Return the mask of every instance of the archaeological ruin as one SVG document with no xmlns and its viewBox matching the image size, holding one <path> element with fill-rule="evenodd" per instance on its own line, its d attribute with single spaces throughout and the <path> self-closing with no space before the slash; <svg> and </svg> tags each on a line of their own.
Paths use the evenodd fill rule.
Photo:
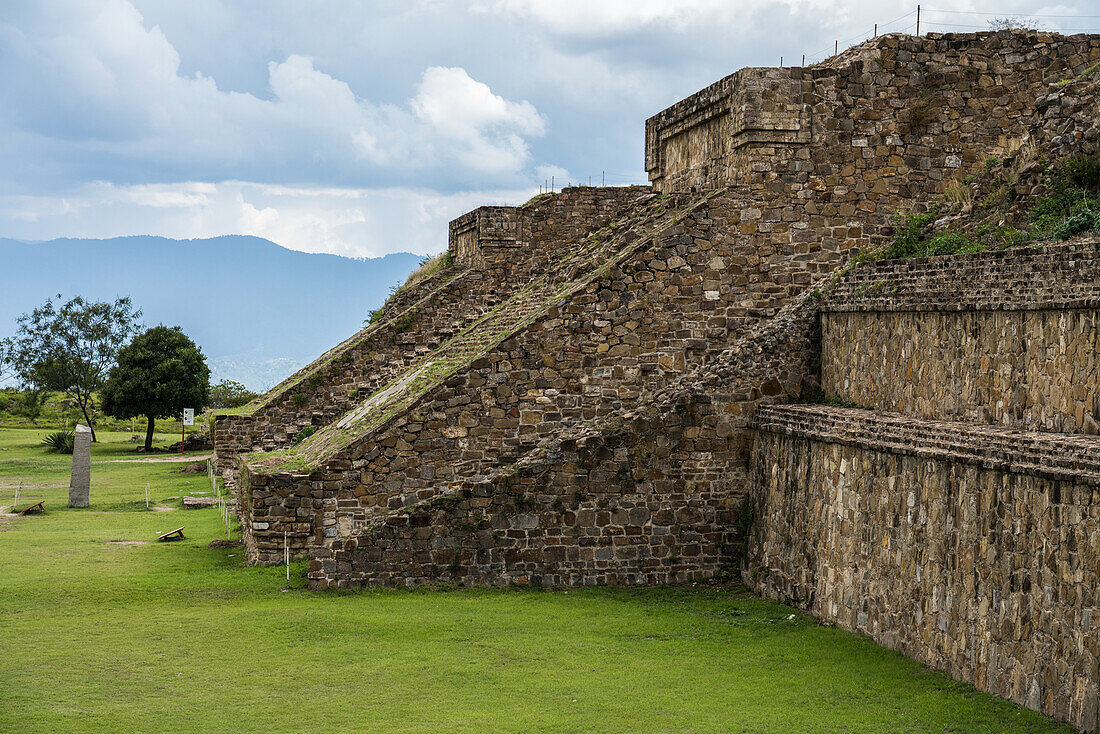
<svg viewBox="0 0 1100 734">
<path fill-rule="evenodd" d="M 282 562 L 285 539 L 295 557 L 308 557 L 311 589 L 375 586 L 656 584 L 740 579 L 759 594 L 790 604 L 988 691 L 1095 732 L 1100 714 L 1100 235 L 1083 233 L 1017 243 L 1008 224 L 1021 207 L 1050 195 L 1052 175 L 1092 176 L 1098 163 L 1100 36 L 1004 30 L 976 34 L 882 35 L 809 68 L 744 68 L 650 118 L 645 124 L 645 164 L 652 186 L 567 188 L 514 207 L 480 207 L 451 222 L 448 251 L 433 270 L 401 286 L 363 329 L 246 407 L 214 417 L 215 468 L 235 488 L 245 544 L 253 563 Z M 942 233 L 981 213 L 1007 245 L 912 259 L 891 256 L 912 214 Z"/>
</svg>

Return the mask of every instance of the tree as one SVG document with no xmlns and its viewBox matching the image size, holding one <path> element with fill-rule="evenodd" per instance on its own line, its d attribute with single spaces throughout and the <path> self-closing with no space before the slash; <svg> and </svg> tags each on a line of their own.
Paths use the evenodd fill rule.
<svg viewBox="0 0 1100 734">
<path fill-rule="evenodd" d="M 11 358 L 12 342 L 11 338 L 0 340 L 0 383 L 14 372 Z"/>
<path fill-rule="evenodd" d="M 256 392 L 250 392 L 244 384 L 232 380 L 224 379 L 218 383 L 210 386 L 209 395 L 209 407 L 216 408 L 234 408 L 246 404 L 258 396 Z"/>
<path fill-rule="evenodd" d="M 137 322 L 141 315 L 128 297 L 117 299 L 113 302 L 90 302 L 78 297 L 56 306 L 53 297 L 30 313 L 20 316 L 16 335 L 6 340 L 7 363 L 26 389 L 65 392 L 81 409 L 86 423 L 92 431 L 92 441 L 96 440 L 91 413 L 95 394 L 100 389 L 122 346 L 141 327 Z"/>
<path fill-rule="evenodd" d="M 151 450 L 155 419 L 181 415 L 184 408 L 202 409 L 207 404 L 210 372 L 201 350 L 179 328 L 160 325 L 152 328 L 137 336 L 118 354 L 118 364 L 111 371 L 103 390 L 103 410 L 112 416 L 123 419 L 143 416 L 147 418 L 145 449 Z"/>
</svg>

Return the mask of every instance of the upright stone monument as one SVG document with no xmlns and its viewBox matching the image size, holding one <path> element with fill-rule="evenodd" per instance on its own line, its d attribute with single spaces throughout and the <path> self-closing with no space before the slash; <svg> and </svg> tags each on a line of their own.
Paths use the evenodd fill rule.
<svg viewBox="0 0 1100 734">
<path fill-rule="evenodd" d="M 91 457 L 91 429 L 83 425 L 77 425 L 75 429 L 75 436 L 71 477 L 69 492 L 69 507 L 85 508 L 89 506 Z"/>
</svg>

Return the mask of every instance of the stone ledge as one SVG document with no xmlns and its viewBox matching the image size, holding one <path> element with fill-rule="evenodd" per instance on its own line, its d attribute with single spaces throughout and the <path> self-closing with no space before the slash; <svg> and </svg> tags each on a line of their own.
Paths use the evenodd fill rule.
<svg viewBox="0 0 1100 734">
<path fill-rule="evenodd" d="M 752 427 L 759 431 L 782 434 L 883 452 L 964 463 L 1015 474 L 1026 474 L 1050 479 L 1076 482 L 1100 487 L 1100 439 L 1088 436 L 1020 431 L 997 427 L 955 422 L 921 420 L 901 414 L 813 405 L 768 405 L 757 408 Z"/>
<path fill-rule="evenodd" d="M 1093 240 L 961 255 L 871 262 L 859 265 L 846 274 L 827 295 L 822 306 L 824 313 L 859 312 L 1003 310 L 1002 311 L 1100 308 L 1100 240 Z"/>
</svg>

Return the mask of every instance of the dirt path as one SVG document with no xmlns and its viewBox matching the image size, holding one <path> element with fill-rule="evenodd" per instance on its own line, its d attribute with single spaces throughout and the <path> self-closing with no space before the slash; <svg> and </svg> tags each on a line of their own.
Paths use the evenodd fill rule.
<svg viewBox="0 0 1100 734">
<path fill-rule="evenodd" d="M 212 458 L 214 454 L 205 454 L 207 455 L 184 456 L 173 456 L 160 458 L 154 457 L 136 459 L 114 460 L 105 460 L 92 463 L 170 463 L 193 462 L 200 462 Z"/>
<path fill-rule="evenodd" d="M 0 490 L 12 490 L 20 488 L 24 490 L 53 489 L 67 488 L 68 484 L 54 484 L 32 483 L 27 482 L 5 483 L 0 482 Z"/>
</svg>

